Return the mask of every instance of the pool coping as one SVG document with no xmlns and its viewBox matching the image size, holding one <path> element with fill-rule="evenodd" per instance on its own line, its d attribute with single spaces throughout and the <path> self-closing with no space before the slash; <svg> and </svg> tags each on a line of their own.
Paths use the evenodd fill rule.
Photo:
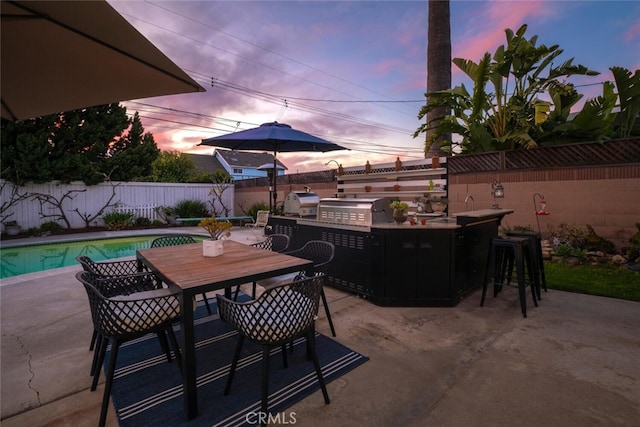
<svg viewBox="0 0 640 427">
<path fill-rule="evenodd" d="M 181 234 L 189 234 L 207 236 L 207 232 L 199 227 L 176 227 L 174 228 L 162 228 L 133 230 L 111 231 L 100 231 L 83 233 L 30 237 L 0 241 L 0 248 L 9 248 L 38 245 L 40 244 L 59 243 L 89 240 L 96 240 L 112 238 L 143 236 L 150 235 Z"/>
<path fill-rule="evenodd" d="M 201 236 L 208 236 L 207 232 L 199 227 L 176 227 L 175 228 L 114 231 L 104 231 L 63 235 L 57 235 L 37 237 L 29 237 L 22 239 L 15 239 L 10 240 L 11 244 L 4 244 L 4 242 L 0 242 L 0 247 L 5 248 L 10 248 L 32 246 L 36 245 L 106 239 L 112 238 L 131 237 L 153 235 L 178 234 L 189 234 Z M 63 274 L 75 270 L 80 270 L 80 264 L 77 265 L 51 269 L 47 270 L 19 275 L 0 279 L 0 287 L 8 286 L 31 280 L 40 279 L 45 279 L 54 275 Z M 233 227 L 231 230 L 231 236 L 232 240 L 236 231 L 236 238 L 239 231 L 251 231 L 243 227 Z M 113 258 L 113 260 L 135 259 L 133 255 L 132 257 Z M 15 240 L 16 244 L 12 244 Z"/>
</svg>

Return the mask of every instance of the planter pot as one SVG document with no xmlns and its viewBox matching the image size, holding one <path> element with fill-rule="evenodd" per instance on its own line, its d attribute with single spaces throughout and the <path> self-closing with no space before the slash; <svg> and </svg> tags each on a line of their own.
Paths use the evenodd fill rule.
<svg viewBox="0 0 640 427">
<path fill-rule="evenodd" d="M 5 225 L 5 230 L 7 235 L 11 236 L 15 236 L 19 234 L 21 229 L 22 228 L 18 225 Z"/>
<path fill-rule="evenodd" d="M 431 203 L 431 207 L 435 213 L 441 213 L 446 209 L 447 205 L 447 203 L 442 201 L 432 201 Z"/>
<path fill-rule="evenodd" d="M 408 216 L 407 212 L 403 210 L 395 209 L 394 209 L 393 213 L 393 217 L 397 224 L 402 224 L 407 220 Z"/>
<path fill-rule="evenodd" d="M 203 240 L 203 256 L 208 257 L 214 257 L 218 256 L 223 255 L 224 249 L 224 242 L 221 240 Z"/>
</svg>

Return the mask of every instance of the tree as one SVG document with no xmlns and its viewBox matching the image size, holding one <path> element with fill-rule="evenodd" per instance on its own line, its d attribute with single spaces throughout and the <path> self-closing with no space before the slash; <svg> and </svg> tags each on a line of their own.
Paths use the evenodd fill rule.
<svg viewBox="0 0 640 427">
<path fill-rule="evenodd" d="M 181 155 L 179 151 L 161 151 L 152 164 L 152 170 L 151 177 L 153 182 L 166 182 L 185 183 L 190 182 L 191 177 L 197 173 L 196 167 L 192 159 L 186 156 Z"/>
<path fill-rule="evenodd" d="M 640 116 L 640 70 L 635 70 L 634 74 L 622 67 L 612 67 L 610 69 L 613 73 L 618 91 L 620 107 L 620 127 L 618 131 L 618 136 L 623 137 L 627 137 L 632 135 L 634 130 L 636 121 Z"/>
<path fill-rule="evenodd" d="M 126 115 L 126 109 L 116 103 L 71 111 L 16 123 L 3 120 L 1 137 L 2 143 L 2 177 L 18 185 L 28 181 L 39 183 L 58 180 L 66 183 L 77 180 L 83 181 L 88 185 L 93 185 L 103 181 L 104 171 L 101 167 L 108 155 L 108 150 L 116 139 L 128 128 L 130 123 Z"/>
<path fill-rule="evenodd" d="M 450 152 L 455 152 L 457 144 L 461 152 L 474 152 L 507 149 L 519 147 L 530 148 L 536 147 L 541 136 L 549 133 L 540 122 L 536 123 L 536 112 L 543 113 L 549 103 L 539 99 L 540 94 L 548 94 L 557 101 L 565 101 L 571 105 L 556 105 L 556 109 L 566 112 L 580 97 L 573 85 L 564 81 L 572 75 L 586 75 L 593 76 L 600 74 L 581 65 L 573 65 L 573 58 L 554 66 L 554 60 L 564 52 L 557 46 L 537 45 L 537 35 L 527 40 L 524 36 L 527 28 L 524 24 L 515 33 L 509 29 L 505 30 L 507 44 L 498 47 L 492 57 L 488 52 L 478 63 L 460 58 L 453 59 L 453 63 L 466 73 L 474 84 L 473 95 L 469 94 L 463 84 L 452 89 L 427 93 L 427 104 L 421 108 L 418 118 L 422 118 L 439 108 L 450 108 L 451 114 L 434 120 L 428 120 L 415 131 L 414 137 L 428 131 L 427 145 L 448 133 L 461 135 L 461 143 L 450 143 L 446 149 Z"/>
<path fill-rule="evenodd" d="M 54 164 L 54 178 L 66 183 L 76 180 L 84 181 L 88 186 L 103 182 L 104 172 L 100 166 L 105 162 L 108 155 L 109 149 L 116 139 L 129 127 L 130 123 L 126 113 L 126 108 L 115 103 L 61 113 L 56 121 L 56 128 L 51 137 L 52 148 L 51 157 Z"/>
<path fill-rule="evenodd" d="M 449 89 L 451 85 L 451 47 L 450 24 L 450 7 L 449 0 L 428 0 L 428 35 L 427 58 L 427 92 L 434 92 Z M 437 138 L 430 137 L 433 132 L 430 130 L 426 132 L 425 147 L 425 156 L 429 157 L 435 154 L 441 157 L 444 153 L 440 146 L 442 140 L 446 141 L 450 139 L 450 135 L 444 134 Z M 441 106 L 430 111 L 426 115 L 426 122 L 437 123 L 441 118 L 450 115 L 450 110 L 445 106 Z"/>
<path fill-rule="evenodd" d="M 51 134 L 54 130 L 54 121 L 52 115 L 44 118 L 40 118 L 17 123 L 2 119 L 2 129 L 0 133 L 2 150 L 0 150 L 1 155 L 2 169 L 1 177 L 17 185 L 21 185 L 28 181 L 39 183 L 51 181 L 54 175 L 49 155 L 51 148 L 48 142 Z"/>
<path fill-rule="evenodd" d="M 115 181 L 125 181 L 140 180 L 144 179 L 152 174 L 152 163 L 158 156 L 160 152 L 151 133 L 145 133 L 137 111 L 133 117 L 129 131 L 125 136 L 117 139 L 110 146 L 107 151 L 107 156 L 101 170 L 105 176 L 111 174 L 111 179 Z"/>
</svg>

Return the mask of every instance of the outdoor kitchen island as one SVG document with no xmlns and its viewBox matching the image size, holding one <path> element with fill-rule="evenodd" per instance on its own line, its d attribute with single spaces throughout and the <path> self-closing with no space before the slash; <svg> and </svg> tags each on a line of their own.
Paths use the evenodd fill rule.
<svg viewBox="0 0 640 427">
<path fill-rule="evenodd" d="M 443 217 L 430 220 L 424 225 L 397 224 L 393 222 L 375 223 L 368 225 L 357 225 L 333 223 L 323 220 L 283 216 L 270 216 L 271 233 L 288 234 L 291 238 L 290 251 L 299 248 L 308 240 L 318 240 L 329 241 L 335 245 L 335 257 L 327 272 L 327 285 L 359 295 L 380 306 L 454 306 L 470 291 L 482 285 L 488 252 L 490 239 L 498 235 L 498 228 L 503 217 L 514 211 L 509 209 L 487 209 L 457 213 L 454 217 Z"/>
</svg>

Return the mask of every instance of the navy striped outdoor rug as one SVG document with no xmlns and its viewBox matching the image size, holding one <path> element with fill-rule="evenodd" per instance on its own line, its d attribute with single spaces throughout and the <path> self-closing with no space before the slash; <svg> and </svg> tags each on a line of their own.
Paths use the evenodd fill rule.
<svg viewBox="0 0 640 427">
<path fill-rule="evenodd" d="M 154 334 L 122 345 L 120 351 L 112 391 L 112 399 L 121 426 L 227 426 L 256 424 L 254 413 L 260 411 L 261 397 L 261 348 L 246 340 L 229 395 L 224 396 L 223 392 L 237 340 L 237 334 L 234 329 L 214 315 L 208 316 L 204 307 L 197 307 L 195 332 L 196 346 L 198 401 L 199 416 L 187 422 L 184 417 L 183 406 L 182 379 L 176 362 L 168 363 Z M 293 354 L 288 354 L 288 368 L 284 369 L 280 350 L 273 350 L 270 357 L 269 398 L 270 412 L 275 415 L 290 416 L 285 409 L 319 389 L 313 363 L 306 358 L 306 345 L 304 339 L 299 339 L 294 344 Z M 318 355 L 325 379 L 328 383 L 367 361 L 366 357 L 320 334 L 316 338 Z M 318 405 L 324 405 L 323 397 L 318 395 Z"/>
</svg>

